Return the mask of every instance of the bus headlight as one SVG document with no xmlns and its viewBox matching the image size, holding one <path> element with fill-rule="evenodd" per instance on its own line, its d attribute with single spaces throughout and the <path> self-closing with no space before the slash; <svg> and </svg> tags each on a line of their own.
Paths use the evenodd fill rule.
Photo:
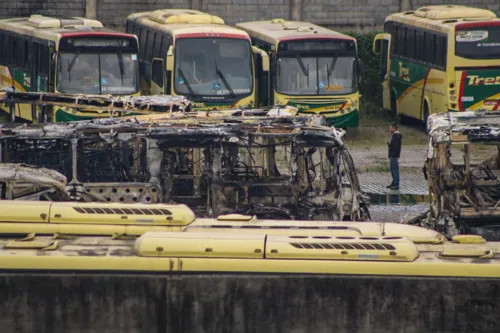
<svg viewBox="0 0 500 333">
<path fill-rule="evenodd" d="M 457 98 L 456 96 L 450 96 L 450 101 L 455 102 L 456 102 Z"/>
</svg>

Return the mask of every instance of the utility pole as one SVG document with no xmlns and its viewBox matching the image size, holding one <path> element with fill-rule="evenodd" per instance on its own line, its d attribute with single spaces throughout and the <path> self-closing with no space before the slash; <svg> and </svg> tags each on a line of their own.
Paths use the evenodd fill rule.
<svg viewBox="0 0 500 333">
<path fill-rule="evenodd" d="M 301 17 L 302 11 L 303 0 L 290 0 L 290 16 L 291 20 L 297 21 L 301 21 Z"/>
<path fill-rule="evenodd" d="M 400 10 L 401 12 L 406 11 L 408 11 L 412 9 L 412 5 L 411 0 L 400 0 Z"/>
<path fill-rule="evenodd" d="M 97 19 L 97 0 L 86 0 L 85 13 L 85 17 L 89 19 Z"/>
</svg>

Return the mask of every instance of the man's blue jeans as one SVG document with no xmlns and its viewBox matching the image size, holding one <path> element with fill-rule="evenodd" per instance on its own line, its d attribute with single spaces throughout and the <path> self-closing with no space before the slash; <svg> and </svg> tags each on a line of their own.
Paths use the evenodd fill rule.
<svg viewBox="0 0 500 333">
<path fill-rule="evenodd" d="M 395 186 L 399 186 L 399 180 L 400 182 L 399 175 L 399 167 L 398 158 L 390 158 L 390 168 L 392 176 L 393 182 L 392 184 Z"/>
</svg>

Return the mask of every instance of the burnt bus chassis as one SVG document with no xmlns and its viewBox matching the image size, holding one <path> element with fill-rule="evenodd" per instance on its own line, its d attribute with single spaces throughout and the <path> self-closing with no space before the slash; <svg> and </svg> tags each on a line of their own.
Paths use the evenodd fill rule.
<svg viewBox="0 0 500 333">
<path fill-rule="evenodd" d="M 194 112 L 172 112 L 167 116 L 153 119 L 139 118 L 111 118 L 89 121 L 40 125 L 25 125 L 7 124 L 0 127 L 0 163 L 20 163 L 57 170 L 68 178 L 68 192 L 72 199 L 80 201 L 164 203 L 173 202 L 188 204 L 199 216 L 214 216 L 227 213 L 239 213 L 256 215 L 261 218 L 273 218 L 319 220 L 364 220 L 370 218 L 365 199 L 361 191 L 353 161 L 343 141 L 343 131 L 315 124 L 311 117 L 268 116 L 266 110 L 235 110 L 216 113 L 211 117 Z M 25 96 L 22 101 L 17 97 L 16 102 L 34 102 Z M 57 105 L 57 101 L 51 101 L 52 105 Z"/>
</svg>

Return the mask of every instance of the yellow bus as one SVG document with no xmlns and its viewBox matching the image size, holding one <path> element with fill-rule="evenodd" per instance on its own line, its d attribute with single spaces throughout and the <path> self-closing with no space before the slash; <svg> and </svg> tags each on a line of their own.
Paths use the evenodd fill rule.
<svg viewBox="0 0 500 333">
<path fill-rule="evenodd" d="M 28 17 L 4 19 L 0 20 L 0 89 L 11 89 L 21 92 L 45 92 L 79 94 L 139 95 L 138 64 L 138 42 L 136 36 L 105 29 L 99 21 L 77 18 L 61 19 L 36 15 Z M 37 111 L 35 106 L 17 104 L 15 113 L 11 115 L 13 121 L 30 122 L 52 121 L 61 122 L 109 116 L 108 113 L 81 109 L 69 111 L 63 108 L 57 108 L 46 114 Z M 0 111 L 11 112 L 4 106 L 0 106 Z"/>
<path fill-rule="evenodd" d="M 427 124 L 428 115 L 437 112 L 475 110 L 498 110 L 500 106 L 500 21 L 492 11 L 463 6 L 447 5 L 422 7 L 416 10 L 390 15 L 385 22 L 384 33 L 376 36 L 373 48 L 375 53 L 380 55 L 384 107 L 396 114 L 422 120 Z"/>
<path fill-rule="evenodd" d="M 260 89 L 261 100 L 263 104 L 282 105 L 290 105 L 298 108 L 300 113 L 324 115 L 328 124 L 338 127 L 357 127 L 359 120 L 359 91 L 358 87 L 361 63 L 358 58 L 356 40 L 352 37 L 306 22 L 295 22 L 275 19 L 270 21 L 261 21 L 240 23 L 235 26 L 245 31 L 251 36 L 253 45 L 258 47 L 268 53 L 270 61 L 270 72 L 269 79 L 262 87 L 268 82 L 267 89 Z M 266 80 L 265 76 L 262 81 Z"/>
<path fill-rule="evenodd" d="M 226 25 L 221 18 L 195 10 L 171 9 L 137 13 L 127 16 L 126 32 L 134 34 L 138 37 L 140 46 L 139 62 L 142 92 L 146 95 L 151 94 L 183 95 L 193 102 L 192 106 L 194 110 L 218 110 L 236 107 L 253 107 L 256 102 L 256 93 L 255 70 L 268 72 L 269 65 L 267 55 L 257 48 L 251 46 L 250 38 L 246 32 Z M 254 54 L 259 60 L 254 62 Z"/>
</svg>

